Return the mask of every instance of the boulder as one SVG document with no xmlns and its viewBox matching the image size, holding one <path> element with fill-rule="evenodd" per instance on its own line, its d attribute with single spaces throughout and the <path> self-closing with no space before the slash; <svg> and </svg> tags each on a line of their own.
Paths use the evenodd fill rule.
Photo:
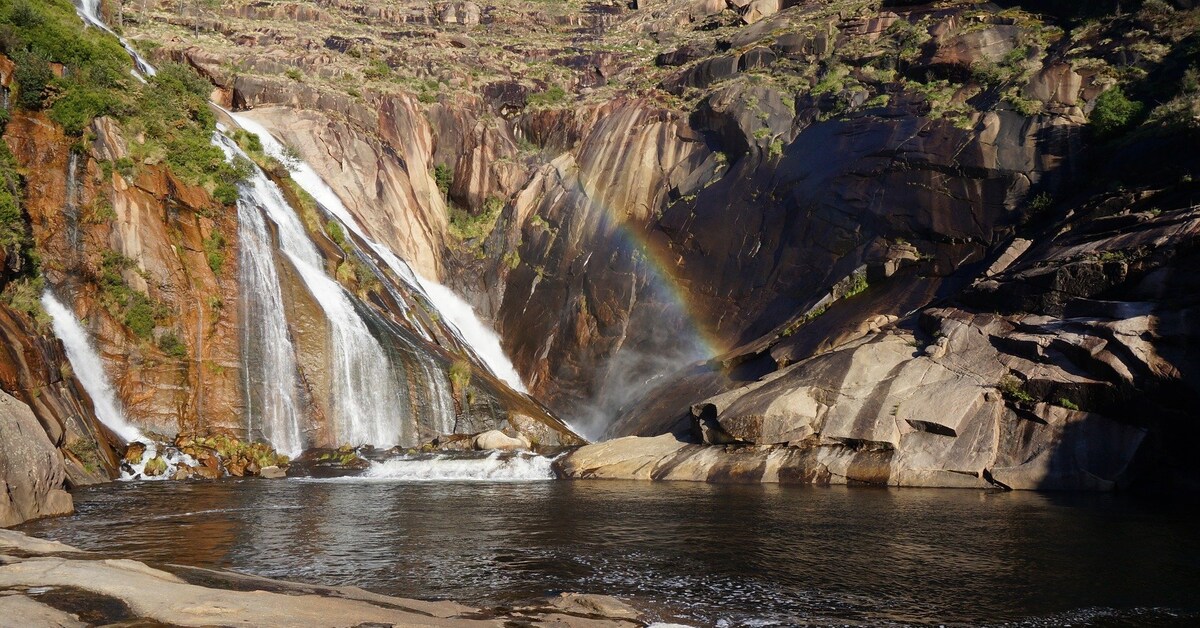
<svg viewBox="0 0 1200 628">
<path fill-rule="evenodd" d="M 352 587 L 339 587 L 281 581 L 220 570 L 171 565 L 156 568 L 134 560 L 95 556 L 58 543 L 36 539 L 14 531 L 0 530 L 0 548 L 8 550 L 0 570 L 0 626 L 53 626 L 72 628 L 95 624 L 99 618 L 112 618 L 115 610 L 121 613 L 119 625 L 156 626 L 204 626 L 217 625 L 303 628 L 318 626 L 407 626 L 489 628 L 503 625 L 542 626 L 561 628 L 634 628 L 645 624 L 636 609 L 610 596 L 566 593 L 528 607 L 479 609 L 449 601 L 426 601 L 375 594 Z M 38 591 L 57 590 L 67 595 L 40 595 Z M 79 614 L 91 621 L 82 623 Z"/>
<path fill-rule="evenodd" d="M 516 437 L 511 437 L 498 430 L 491 430 L 480 434 L 475 437 L 472 443 L 475 450 L 486 451 L 502 450 L 504 451 L 527 450 L 532 447 L 530 441 L 523 434 Z"/>
<path fill-rule="evenodd" d="M 166 460 L 162 457 L 157 455 L 145 463 L 143 470 L 144 475 L 148 477 L 156 477 L 162 475 L 167 472 L 169 466 Z"/>
<path fill-rule="evenodd" d="M 4 392 L 0 392 L 0 490 L 0 527 L 13 526 L 29 519 L 70 513 L 74 509 L 71 497 L 64 489 L 66 473 L 62 454 L 54 446 L 28 406 Z"/>
<path fill-rule="evenodd" d="M 259 470 L 259 476 L 268 479 L 277 479 L 286 477 L 286 470 L 282 467 L 271 465 L 263 468 Z"/>
<path fill-rule="evenodd" d="M 141 442 L 134 442 L 127 445 L 123 458 L 123 461 L 131 465 L 140 464 L 146 451 L 146 444 Z"/>
<path fill-rule="evenodd" d="M 219 479 L 222 475 L 221 469 L 205 466 L 199 466 L 194 469 L 193 477 L 204 479 L 213 480 Z"/>
<path fill-rule="evenodd" d="M 634 608 L 612 596 L 594 594 L 562 593 L 558 597 L 550 599 L 550 606 L 567 613 L 597 616 L 613 619 L 637 620 L 641 614 Z"/>
<path fill-rule="evenodd" d="M 555 469 L 560 476 L 571 478 L 630 479 L 649 480 L 657 464 L 688 446 L 673 435 L 666 434 L 655 437 L 626 437 L 589 445 L 576 450 L 555 462 Z"/>
</svg>

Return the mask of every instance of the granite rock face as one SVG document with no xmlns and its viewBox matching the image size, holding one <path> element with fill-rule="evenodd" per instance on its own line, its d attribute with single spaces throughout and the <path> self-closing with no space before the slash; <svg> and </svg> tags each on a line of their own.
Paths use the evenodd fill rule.
<svg viewBox="0 0 1200 628">
<path fill-rule="evenodd" d="M 1196 435 L 1189 415 L 1197 400 L 1191 341 L 1193 234 L 1200 104 L 1192 68 L 1200 13 L 1183 1 L 1126 11 L 1066 7 L 1066 3 L 706 1 L 590 5 L 588 10 L 504 2 L 388 5 L 342 0 L 271 7 L 235 1 L 206 19 L 150 7 L 125 33 L 154 45 L 156 59 L 185 61 L 214 83 L 217 100 L 265 124 L 323 174 L 371 236 L 412 261 L 419 272 L 455 286 L 497 330 L 538 404 L 489 381 L 484 395 L 460 395 L 464 434 L 502 428 L 502 414 L 547 419 L 554 412 L 600 436 L 673 434 L 683 445 L 615 445 L 616 467 L 648 477 L 766 477 L 908 485 L 1115 488 L 1146 476 L 1194 486 L 1183 445 Z M 41 198 L 28 207 L 34 236 L 67 266 L 49 271 L 56 282 L 75 269 L 96 273 L 100 243 L 141 262 L 124 278 L 180 310 L 201 297 L 237 298 L 236 277 L 208 271 L 198 256 L 212 228 L 231 231 L 227 212 L 207 221 L 189 217 L 213 199 L 153 168 L 132 182 L 97 171 L 100 161 L 118 159 L 130 140 L 99 119 L 89 131 L 83 202 L 112 187 L 117 224 L 84 228 L 82 254 L 62 213 L 71 151 L 43 116 L 15 116 L 5 135 Z M 125 399 L 147 426 L 200 421 L 199 391 L 211 386 L 211 423 L 237 425 L 242 411 L 234 367 L 208 378 L 203 368 L 164 356 L 138 346 L 85 292 L 76 305 L 99 333 Z M 236 316 L 201 321 L 186 313 L 168 322 L 181 330 L 207 325 L 206 350 L 220 367 L 236 353 Z M 319 334 L 301 333 L 302 365 L 317 400 L 328 386 L 318 358 L 330 349 Z M 304 333 L 326 323 L 294 277 L 284 277 L 289 303 Z M 1108 129 L 1113 96 L 1125 92 L 1142 111 Z M 418 307 L 412 307 L 451 360 L 456 342 Z M 363 304 L 386 316 L 403 305 L 376 290 Z M 318 238 L 332 268 L 345 261 L 331 238 Z M 600 474 L 602 459 L 573 467 Z"/>
<path fill-rule="evenodd" d="M 29 519 L 70 513 L 73 508 L 71 496 L 64 490 L 66 471 L 62 454 L 53 444 L 29 407 L 7 394 L 0 391 L 0 489 L 0 527 L 12 526 Z"/>
</svg>

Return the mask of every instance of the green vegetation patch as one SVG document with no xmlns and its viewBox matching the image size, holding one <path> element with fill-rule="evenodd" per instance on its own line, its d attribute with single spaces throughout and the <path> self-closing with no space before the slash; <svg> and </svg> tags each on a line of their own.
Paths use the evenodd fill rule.
<svg viewBox="0 0 1200 628">
<path fill-rule="evenodd" d="M 456 238 L 463 241 L 481 239 L 486 238 L 492 231 L 505 204 L 500 198 L 492 196 L 487 199 L 479 213 L 473 214 L 452 204 L 449 208 L 449 225 L 451 234 Z"/>
<path fill-rule="evenodd" d="M 140 339 L 149 340 L 159 321 L 166 319 L 169 315 L 169 309 L 163 304 L 153 299 L 144 293 L 129 286 L 124 279 L 123 272 L 133 267 L 134 261 L 115 251 L 107 250 L 102 256 L 98 281 L 101 303 L 109 313 L 120 320 Z"/>
<path fill-rule="evenodd" d="M 203 241 L 203 245 L 205 252 L 208 264 L 214 274 L 220 274 L 226 260 L 227 254 L 226 248 L 227 244 L 225 237 L 219 230 L 214 229 L 208 238 Z"/>
<path fill-rule="evenodd" d="M 1088 122 L 1100 137 L 1112 137 L 1129 128 L 1143 109 L 1142 103 L 1130 99 L 1125 93 L 1122 87 L 1118 85 L 1107 90 L 1096 99 L 1095 105 Z"/>
<path fill-rule="evenodd" d="M 30 243 L 23 215 L 21 203 L 23 195 L 22 181 L 17 171 L 17 164 L 6 143 L 0 140 L 0 247 L 9 252 L 22 252 Z"/>
<path fill-rule="evenodd" d="M 95 118 L 108 115 L 120 122 L 127 138 L 137 138 L 129 144 L 132 159 L 120 165 L 121 174 L 128 177 L 137 164 L 166 164 L 178 178 L 192 185 L 202 185 L 220 201 L 227 204 L 237 200 L 236 184 L 249 174 L 242 164 L 227 164 L 223 152 L 210 141 L 217 121 L 207 102 L 212 85 L 185 64 L 164 63 L 145 85 L 131 75 L 132 61 L 115 37 L 96 28 L 85 28 L 71 3 L 66 0 L 0 0 L 0 51 L 15 61 L 16 106 L 27 111 L 45 110 L 53 121 L 61 125 L 68 135 L 81 136 Z"/>
</svg>

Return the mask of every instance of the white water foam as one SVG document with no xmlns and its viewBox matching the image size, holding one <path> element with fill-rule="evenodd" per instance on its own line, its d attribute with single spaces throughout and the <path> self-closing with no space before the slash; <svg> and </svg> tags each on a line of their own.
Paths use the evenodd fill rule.
<svg viewBox="0 0 1200 628">
<path fill-rule="evenodd" d="M 172 479 L 178 469 L 182 466 L 196 467 L 200 466 L 199 462 L 189 455 L 185 454 L 173 447 L 166 447 L 161 456 L 166 463 L 166 471 L 156 476 L 145 475 L 145 468 L 148 462 L 159 455 L 158 444 L 146 438 L 145 444 L 146 448 L 139 463 L 135 464 L 123 463 L 120 480 L 135 480 L 159 481 Z M 129 469 L 124 468 L 127 464 Z"/>
<path fill-rule="evenodd" d="M 108 378 L 101 358 L 92 345 L 88 335 L 71 310 L 58 301 L 48 289 L 42 296 L 41 303 L 52 319 L 52 326 L 55 334 L 63 343 L 74 374 L 91 398 L 98 419 L 127 443 L 145 439 L 140 430 L 128 422 L 121 404 Z"/>
<path fill-rule="evenodd" d="M 460 338 L 495 376 L 506 382 L 513 389 L 523 393 L 528 392 L 519 374 L 503 350 L 499 336 L 477 316 L 471 306 L 451 290 L 443 285 L 420 276 L 406 263 L 385 247 L 370 238 L 334 191 L 307 163 L 288 158 L 283 145 L 262 125 L 242 114 L 228 113 L 245 130 L 258 136 L 266 153 L 292 167 L 291 178 L 322 205 L 384 261 L 390 269 L 413 289 L 423 294 Z"/>
<path fill-rule="evenodd" d="M 529 482 L 550 481 L 556 478 L 551 466 L 555 458 L 525 453 L 505 455 L 500 452 L 494 452 L 488 456 L 470 458 L 440 454 L 431 456 L 403 456 L 380 462 L 371 462 L 371 466 L 361 475 L 330 479 L 343 482 L 437 482 L 441 481 L 462 482 Z"/>
</svg>

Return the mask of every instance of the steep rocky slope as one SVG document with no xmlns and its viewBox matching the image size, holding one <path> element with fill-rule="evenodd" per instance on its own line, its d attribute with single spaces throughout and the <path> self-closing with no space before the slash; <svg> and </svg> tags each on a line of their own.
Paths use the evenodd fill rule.
<svg viewBox="0 0 1200 628">
<path fill-rule="evenodd" d="M 263 125 L 324 177 L 369 236 L 407 259 L 418 273 L 456 287 L 496 328 L 535 400 L 594 435 L 671 436 L 586 447 L 562 462 L 569 475 L 1036 488 L 1113 488 L 1143 478 L 1194 486 L 1184 453 L 1196 405 L 1188 287 L 1200 133 L 1200 15 L 1189 2 L 1075 5 L 1052 2 L 836 2 L 490 3 L 338 2 L 314 2 L 134 3 L 102 2 L 102 15 L 184 87 L 186 104 L 211 87 L 213 100 Z M 196 426 L 247 428 L 239 311 L 238 233 L 228 172 L 178 161 L 136 114 L 115 105 L 79 117 L 70 99 L 48 90 L 45 114 L 16 102 L 4 135 L 25 177 L 27 220 L 48 284 L 68 291 L 112 367 L 122 400 L 140 424 L 169 432 Z M 306 201 L 284 166 L 263 157 L 243 135 L 239 140 L 305 214 L 306 231 L 377 333 L 393 338 L 407 373 L 414 346 L 452 376 L 470 356 L 420 297 L 407 295 L 373 258 L 364 242 L 329 226 L 330 214 Z M 306 434 L 331 445 L 327 322 L 297 275 L 285 270 L 280 278 L 305 390 Z M 474 391 L 454 390 L 455 415 L 477 432 L 527 413 L 552 436 L 563 430 L 537 402 L 510 391 L 474 362 Z M 214 122 L 194 108 L 178 124 L 203 143 Z M 17 47 L 3 61 L 5 86 L 33 52 Z M 45 59 L 66 92 L 82 78 Z M 426 442 L 440 430 L 415 426 L 412 443 Z M 188 64 L 211 84 L 199 84 L 174 61 Z M 130 317 L 133 305 L 148 308 L 149 324 Z M 32 288 L 17 266 L 9 284 Z M 421 416 L 423 396 L 413 392 L 412 415 Z"/>
<path fill-rule="evenodd" d="M 158 72 L 133 60 L 114 34 L 66 1 L 41 4 L 0 2 L 0 90 L 3 96 L 0 155 L 1 330 L 4 338 L 0 369 L 5 400 L 0 479 L 8 490 L 0 518 L 6 526 L 29 517 L 70 511 L 70 500 L 62 488 L 114 478 L 125 441 L 100 424 L 118 419 L 167 444 L 179 433 L 220 432 L 282 445 L 266 427 L 282 390 L 297 388 L 296 446 L 417 446 L 449 433 L 475 433 L 501 428 L 545 445 L 579 443 L 577 437 L 536 402 L 493 375 L 458 330 L 439 318 L 439 311 L 422 288 L 410 284 L 292 180 L 290 169 L 265 153 L 259 140 L 243 132 L 235 134 L 267 174 L 243 157 L 230 159 L 213 138 L 219 120 L 206 101 L 210 86 L 185 67 L 167 64 Z M 81 343 L 93 346 L 115 393 L 103 413 L 93 409 L 89 392 L 73 372 L 41 301 L 43 294 L 56 296 L 84 327 Z M 238 210 L 267 211 L 253 185 L 281 190 L 279 201 L 311 242 L 316 268 L 307 271 L 281 243 L 266 242 L 266 254 L 241 241 L 246 229 Z M 277 267 L 283 326 L 270 348 L 251 336 L 262 316 L 260 285 L 242 285 L 251 265 Z M 294 344 L 296 365 L 271 382 L 258 378 L 267 350 L 291 350 Z M 350 410 L 367 406 L 344 391 L 386 391 L 393 396 L 371 406 L 372 416 Z M 388 422 L 379 440 L 356 436 L 346 422 Z M 373 345 L 380 367 L 364 373 L 365 360 L 346 351 L 371 351 Z M 358 335 L 349 346 L 343 336 L 348 325 Z M 328 306 L 333 291 L 341 310 Z M 314 284 L 313 272 L 329 277 Z"/>
<path fill-rule="evenodd" d="M 1186 287 L 1197 170 L 1197 12 L 1188 2 L 1078 5 L 1048 2 L 844 2 L 669 2 L 646 5 L 491 3 L 478 4 L 228 3 L 211 19 L 163 4 L 125 13 L 128 32 L 162 58 L 185 59 L 212 79 L 231 106 L 248 109 L 332 178 L 379 238 L 426 260 L 421 269 L 460 286 L 495 323 L 535 396 L 599 435 L 674 433 L 712 457 L 705 444 L 759 457 L 790 456 L 804 481 L 865 481 L 891 484 L 1111 488 L 1140 475 L 1194 483 L 1178 444 L 1190 437 L 1195 395 Z M 726 474 L 709 461 L 683 473 L 673 449 L 650 475 L 701 478 Z M 574 474 L 603 474 L 584 449 L 567 469 Z M 763 477 L 758 462 L 736 476 Z"/>
</svg>

